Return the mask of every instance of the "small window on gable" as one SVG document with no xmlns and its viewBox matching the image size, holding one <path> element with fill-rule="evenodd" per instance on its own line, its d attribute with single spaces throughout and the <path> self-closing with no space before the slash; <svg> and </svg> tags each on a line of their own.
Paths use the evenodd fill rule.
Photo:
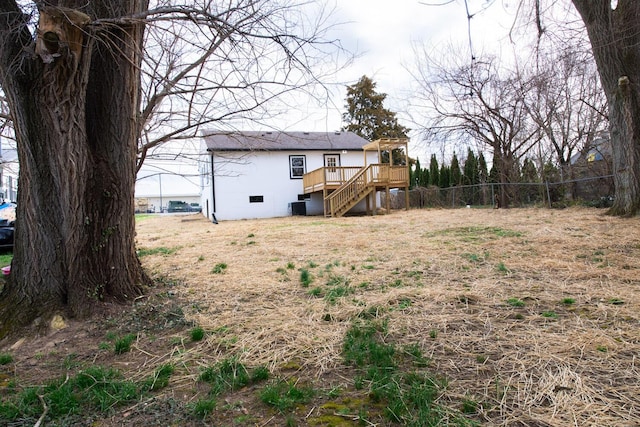
<svg viewBox="0 0 640 427">
<path fill-rule="evenodd" d="M 249 202 L 252 203 L 263 203 L 264 201 L 264 197 L 261 195 L 257 196 L 249 196 Z"/>
<path fill-rule="evenodd" d="M 304 174 L 306 173 L 306 156 L 302 155 L 289 155 L 290 175 L 290 179 L 302 179 Z"/>
</svg>

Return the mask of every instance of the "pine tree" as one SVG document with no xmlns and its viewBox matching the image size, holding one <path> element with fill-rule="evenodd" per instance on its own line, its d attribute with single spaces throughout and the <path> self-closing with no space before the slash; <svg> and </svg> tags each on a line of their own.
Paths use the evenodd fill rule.
<svg viewBox="0 0 640 427">
<path fill-rule="evenodd" d="M 446 188 L 450 187 L 451 182 L 450 177 L 450 168 L 443 164 L 440 169 L 439 174 L 439 181 L 438 186 L 441 188 Z"/>
<path fill-rule="evenodd" d="M 343 115 L 343 121 L 347 124 L 341 130 L 353 132 L 369 141 L 373 141 L 382 138 L 406 138 L 410 129 L 399 124 L 395 113 L 385 108 L 383 104 L 388 94 L 380 93 L 375 92 L 376 83 L 366 76 L 362 76 L 358 82 L 350 86 L 347 86 L 346 111 Z"/>
<path fill-rule="evenodd" d="M 482 183 L 481 184 L 489 182 L 489 176 L 487 164 L 484 156 L 482 152 L 480 152 L 478 158 L 478 183 Z"/>
<path fill-rule="evenodd" d="M 346 111 L 343 115 L 343 120 L 346 124 L 341 130 L 353 132 L 369 141 L 374 141 L 381 138 L 406 138 L 410 129 L 399 124 L 395 113 L 385 108 L 383 104 L 388 94 L 375 92 L 376 83 L 366 76 L 362 76 L 358 82 L 351 86 L 347 86 Z M 404 151 L 396 149 L 393 153 L 393 163 L 397 165 L 404 164 L 405 159 Z M 389 163 L 389 152 L 383 152 L 381 162 Z"/>
<path fill-rule="evenodd" d="M 439 165 L 436 157 L 433 153 L 430 160 L 429 173 L 429 184 L 435 186 L 439 186 L 440 183 L 439 178 Z"/>
<path fill-rule="evenodd" d="M 456 154 L 454 151 L 452 158 L 450 168 L 450 185 L 455 186 L 460 185 L 462 181 L 462 175 L 458 159 Z"/>
<path fill-rule="evenodd" d="M 463 181 L 462 181 L 464 185 L 475 185 L 480 183 L 479 169 L 478 160 L 473 152 L 469 147 L 467 157 L 464 164 L 463 171 Z"/>
</svg>

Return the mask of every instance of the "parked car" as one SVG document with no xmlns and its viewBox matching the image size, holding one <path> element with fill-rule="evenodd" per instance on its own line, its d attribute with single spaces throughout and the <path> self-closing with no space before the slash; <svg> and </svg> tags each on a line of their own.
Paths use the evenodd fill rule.
<svg viewBox="0 0 640 427">
<path fill-rule="evenodd" d="M 13 249 L 14 243 L 14 221 L 10 221 L 5 219 L 0 219 L 0 250 Z"/>
<path fill-rule="evenodd" d="M 171 213 L 174 212 L 190 212 L 190 205 L 187 203 L 183 201 L 169 201 L 167 209 L 167 211 Z"/>
<path fill-rule="evenodd" d="M 190 212 L 198 212 L 198 213 L 202 212 L 202 208 L 199 203 L 190 203 Z"/>
</svg>

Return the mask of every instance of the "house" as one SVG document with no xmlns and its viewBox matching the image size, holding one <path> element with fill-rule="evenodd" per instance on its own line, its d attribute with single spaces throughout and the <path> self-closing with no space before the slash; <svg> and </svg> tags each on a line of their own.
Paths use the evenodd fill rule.
<svg viewBox="0 0 640 427">
<path fill-rule="evenodd" d="M 571 184 L 568 189 L 572 199 L 579 199 L 587 201 L 598 201 L 613 196 L 615 193 L 612 172 L 613 168 L 612 163 L 612 153 L 610 140 L 608 134 L 602 134 L 596 138 L 580 152 L 571 157 L 569 164 L 570 170 L 565 172 L 565 176 L 569 176 Z"/>
<path fill-rule="evenodd" d="M 208 132 L 203 135 L 203 142 L 206 150 L 205 161 L 201 162 L 203 179 L 201 204 L 203 215 L 213 220 L 228 220 L 279 217 L 291 215 L 313 215 L 340 216 L 348 212 L 375 212 L 379 199 L 378 190 L 390 188 L 399 183 L 391 182 L 380 183 L 379 178 L 384 174 L 402 177 L 401 187 L 408 187 L 408 166 L 395 166 L 396 174 L 390 173 L 390 165 L 385 166 L 378 163 L 382 152 L 389 146 L 370 143 L 352 132 Z M 399 143 L 406 151 L 406 140 L 395 140 L 394 150 Z"/>
<path fill-rule="evenodd" d="M 18 174 L 19 168 L 17 150 L 13 148 L 7 148 L 2 146 L 2 142 L 0 138 L 0 204 L 4 201 L 9 202 L 15 202 L 17 199 L 17 194 Z"/>
</svg>

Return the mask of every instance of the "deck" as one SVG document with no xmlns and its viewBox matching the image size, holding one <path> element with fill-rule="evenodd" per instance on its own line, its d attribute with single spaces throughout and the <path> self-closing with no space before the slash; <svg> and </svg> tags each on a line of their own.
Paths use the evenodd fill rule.
<svg viewBox="0 0 640 427">
<path fill-rule="evenodd" d="M 387 191 L 387 211 L 389 211 L 389 190 L 393 188 L 405 188 L 406 205 L 408 208 L 408 191 L 410 176 L 409 169 L 408 138 L 381 138 L 363 146 L 365 166 L 348 167 L 326 166 L 303 175 L 303 190 L 304 194 L 323 192 L 324 208 L 325 216 L 338 217 L 343 215 L 361 201 L 365 199 L 367 213 L 376 214 L 376 191 Z M 377 151 L 377 159 L 383 159 L 382 153 L 387 153 L 389 163 L 379 163 L 367 165 L 367 151 Z M 400 165 L 394 165 L 393 150 L 400 150 L 404 155 L 404 160 L 399 161 Z"/>
<path fill-rule="evenodd" d="M 303 180 L 304 193 L 308 194 L 316 192 L 323 192 L 325 216 L 341 216 L 358 203 L 366 198 L 367 212 L 374 214 L 376 210 L 375 191 L 388 191 L 393 188 L 409 188 L 409 170 L 407 166 L 392 166 L 388 164 L 372 164 L 365 167 L 322 167 L 304 175 Z"/>
</svg>

